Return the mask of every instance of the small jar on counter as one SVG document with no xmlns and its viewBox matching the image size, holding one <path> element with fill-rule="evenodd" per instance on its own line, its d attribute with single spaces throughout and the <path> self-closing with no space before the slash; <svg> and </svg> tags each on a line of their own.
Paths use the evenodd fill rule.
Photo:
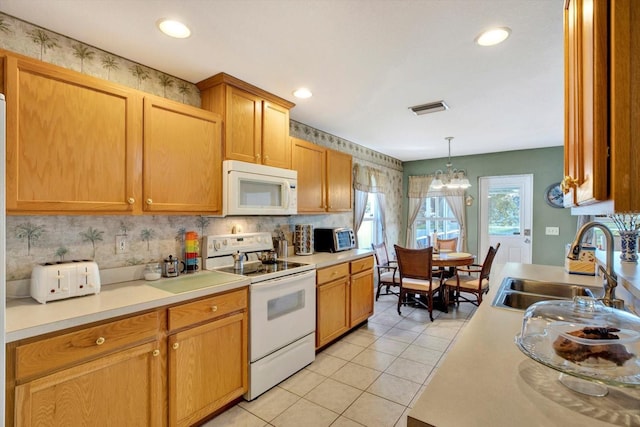
<svg viewBox="0 0 640 427">
<path fill-rule="evenodd" d="M 144 279 L 148 281 L 152 281 L 160 279 L 161 275 L 161 268 L 159 264 L 160 263 L 149 263 L 151 264 L 147 264 L 145 268 L 143 273 Z"/>
</svg>

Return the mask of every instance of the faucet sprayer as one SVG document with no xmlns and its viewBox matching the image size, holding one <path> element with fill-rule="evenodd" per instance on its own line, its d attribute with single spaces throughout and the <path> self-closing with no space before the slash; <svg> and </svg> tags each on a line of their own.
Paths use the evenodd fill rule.
<svg viewBox="0 0 640 427">
<path fill-rule="evenodd" d="M 624 301 L 615 297 L 615 289 L 617 285 L 617 276 L 613 268 L 613 263 L 614 241 L 613 235 L 609 228 L 603 224 L 596 222 L 588 222 L 579 229 L 576 235 L 575 239 L 571 245 L 567 258 L 577 261 L 581 248 L 581 242 L 584 235 L 587 231 L 593 228 L 597 228 L 601 230 L 605 236 L 606 242 L 606 263 L 605 267 L 600 265 L 599 270 L 604 274 L 604 294 L 602 298 L 598 298 L 607 306 L 617 308 L 623 308 Z"/>
</svg>

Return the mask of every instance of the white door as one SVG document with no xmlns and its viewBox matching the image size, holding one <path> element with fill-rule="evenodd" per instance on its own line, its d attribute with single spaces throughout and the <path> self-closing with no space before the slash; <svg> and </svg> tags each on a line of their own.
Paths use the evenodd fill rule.
<svg viewBox="0 0 640 427">
<path fill-rule="evenodd" d="M 480 212 L 479 229 L 480 235 L 478 259 L 482 262 L 490 246 L 501 245 L 493 262 L 499 264 L 509 262 L 532 263 L 532 199 L 533 175 L 527 174 L 519 175 L 484 177 L 479 177 L 479 188 L 480 196 L 479 206 Z"/>
</svg>

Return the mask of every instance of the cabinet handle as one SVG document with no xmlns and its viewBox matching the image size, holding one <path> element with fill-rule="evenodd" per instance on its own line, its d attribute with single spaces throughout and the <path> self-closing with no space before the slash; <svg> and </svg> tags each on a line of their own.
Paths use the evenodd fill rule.
<svg viewBox="0 0 640 427">
<path fill-rule="evenodd" d="M 127 199 L 127 203 L 129 203 L 131 205 L 135 203 L 136 201 L 137 200 L 132 197 L 130 197 Z"/>
<path fill-rule="evenodd" d="M 572 187 L 576 187 L 578 183 L 578 180 L 573 178 L 572 177 L 567 175 L 568 176 L 565 176 L 561 183 L 561 188 L 563 192 L 563 193 L 567 193 Z"/>
<path fill-rule="evenodd" d="M 173 344 L 172 347 L 175 351 L 176 350 L 179 348 L 179 342 L 178 344 L 177 342 Z"/>
<path fill-rule="evenodd" d="M 152 353 L 153 356 L 155 357 L 159 356 L 160 352 L 158 349 L 155 349 Z"/>
<path fill-rule="evenodd" d="M 218 308 L 217 305 L 213 305 L 211 308 L 212 313 L 213 312 L 217 312 Z"/>
<path fill-rule="evenodd" d="M 261 157 L 261 155 L 260 154 L 256 154 L 255 157 L 255 158 L 259 160 Z"/>
<path fill-rule="evenodd" d="M 268 161 L 269 160 L 269 156 L 268 155 L 264 157 L 264 160 Z"/>
<path fill-rule="evenodd" d="M 99 337 L 96 341 L 96 345 L 100 345 L 104 344 L 105 340 L 105 338 L 103 337 Z"/>
<path fill-rule="evenodd" d="M 151 198 L 148 198 L 146 201 L 147 205 L 151 205 L 153 202 Z"/>
</svg>

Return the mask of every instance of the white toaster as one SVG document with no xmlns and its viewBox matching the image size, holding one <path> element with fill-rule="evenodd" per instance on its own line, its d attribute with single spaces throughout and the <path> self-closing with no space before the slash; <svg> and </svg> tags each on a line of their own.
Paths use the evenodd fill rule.
<svg viewBox="0 0 640 427">
<path fill-rule="evenodd" d="M 86 260 L 77 260 L 73 261 L 55 262 L 36 265 L 32 271 L 30 287 L 31 296 L 40 303 L 80 296 L 99 293 L 101 285 L 98 266 L 95 262 Z"/>
</svg>

